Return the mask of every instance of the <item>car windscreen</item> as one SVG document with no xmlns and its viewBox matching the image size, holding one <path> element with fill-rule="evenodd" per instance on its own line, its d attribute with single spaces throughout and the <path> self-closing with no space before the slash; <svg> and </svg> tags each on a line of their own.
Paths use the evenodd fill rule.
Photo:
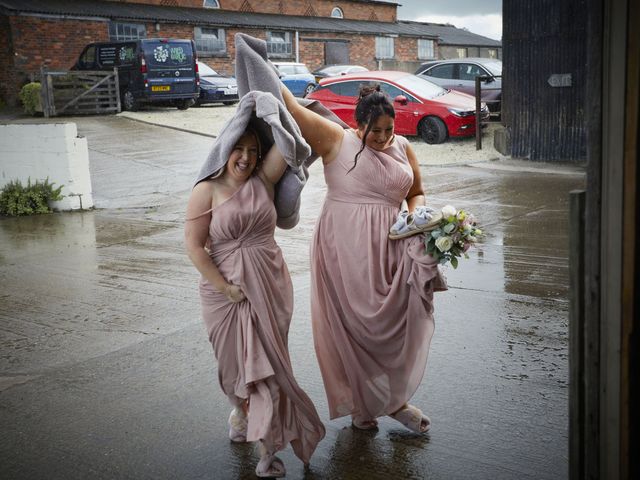
<svg viewBox="0 0 640 480">
<path fill-rule="evenodd" d="M 482 64 L 485 68 L 489 70 L 492 75 L 501 76 L 502 74 L 502 62 L 496 61 L 494 62 L 486 62 Z"/>
<path fill-rule="evenodd" d="M 326 67 L 320 70 L 318 71 L 329 75 L 336 75 L 340 73 L 340 72 L 344 70 L 344 66 L 329 66 L 331 67 Z"/>
<path fill-rule="evenodd" d="M 424 98 L 428 99 L 440 96 L 446 93 L 446 90 L 439 86 L 429 81 L 414 75 L 407 75 L 396 80 L 396 83 L 402 87 L 407 89 Z"/>
<path fill-rule="evenodd" d="M 198 63 L 199 72 L 200 76 L 216 76 L 219 74 L 218 73 L 206 64 L 199 62 Z"/>
<path fill-rule="evenodd" d="M 144 42 L 143 47 L 146 61 L 153 66 L 174 68 L 180 66 L 190 66 L 193 61 L 193 56 L 192 47 L 190 42 L 182 42 L 158 41 Z"/>
</svg>

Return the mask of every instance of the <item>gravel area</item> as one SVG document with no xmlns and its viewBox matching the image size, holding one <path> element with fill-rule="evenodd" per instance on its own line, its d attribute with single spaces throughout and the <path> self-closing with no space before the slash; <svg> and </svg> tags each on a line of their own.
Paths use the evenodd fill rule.
<svg viewBox="0 0 640 480">
<path fill-rule="evenodd" d="M 123 112 L 117 115 L 134 120 L 179 130 L 192 132 L 207 136 L 215 137 L 235 111 L 236 106 L 226 106 L 214 104 L 201 107 L 193 107 L 185 111 L 181 111 L 174 108 L 166 108 L 152 107 L 136 112 Z M 449 139 L 442 144 L 436 145 L 428 145 L 418 137 L 409 137 L 421 165 L 437 166 L 460 165 L 490 161 L 505 158 L 493 148 L 493 134 L 498 125 L 494 124 L 487 127 L 483 133 L 483 150 L 476 150 L 475 137 Z"/>
</svg>

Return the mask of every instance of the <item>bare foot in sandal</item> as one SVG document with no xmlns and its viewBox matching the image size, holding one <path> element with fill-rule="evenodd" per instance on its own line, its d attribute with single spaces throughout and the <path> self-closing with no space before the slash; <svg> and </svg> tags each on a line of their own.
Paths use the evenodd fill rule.
<svg viewBox="0 0 640 480">
<path fill-rule="evenodd" d="M 241 408 L 235 407 L 231 412 L 228 420 L 229 432 L 229 437 L 232 442 L 237 443 L 244 443 L 248 440 L 246 440 L 248 421 L 246 414 Z"/>
<path fill-rule="evenodd" d="M 424 415 L 421 410 L 414 406 L 408 404 L 403 407 L 394 413 L 389 415 L 392 418 L 403 424 L 407 428 L 417 433 L 424 433 L 428 432 L 431 426 L 431 422 L 428 416 Z"/>
<path fill-rule="evenodd" d="M 255 472 L 258 477 L 263 478 L 280 478 L 285 476 L 286 470 L 282 461 L 274 455 L 265 452 L 261 457 L 256 467 Z"/>
<path fill-rule="evenodd" d="M 366 420 L 361 418 L 357 416 L 352 415 L 352 426 L 357 429 L 362 430 L 372 430 L 377 429 L 378 423 L 375 419 L 370 420 Z"/>
</svg>

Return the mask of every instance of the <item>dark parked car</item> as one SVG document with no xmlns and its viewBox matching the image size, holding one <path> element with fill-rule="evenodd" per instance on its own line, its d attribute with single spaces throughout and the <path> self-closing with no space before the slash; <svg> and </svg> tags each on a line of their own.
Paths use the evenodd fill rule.
<svg viewBox="0 0 640 480">
<path fill-rule="evenodd" d="M 356 65 L 326 65 L 312 72 L 315 77 L 316 81 L 319 83 L 321 79 L 331 77 L 343 75 L 351 73 L 359 73 L 368 71 L 368 69 L 364 67 Z"/>
<path fill-rule="evenodd" d="M 294 96 L 304 97 L 314 90 L 317 85 L 314 77 L 303 63 L 287 62 L 283 62 L 273 61 L 273 63 L 279 71 L 280 78 L 286 87 L 291 91 Z"/>
<path fill-rule="evenodd" d="M 379 83 L 382 90 L 386 92 L 393 101 L 395 112 L 395 132 L 402 135 L 421 136 L 426 143 L 433 144 L 442 143 L 449 137 L 469 136 L 475 134 L 475 98 L 467 94 L 445 89 L 418 76 L 398 71 L 373 71 L 323 79 L 317 89 L 306 98 L 319 101 L 352 127 L 356 127 L 354 113 L 361 84 Z M 484 119 L 489 115 L 486 105 L 482 104 L 482 113 Z"/>
<path fill-rule="evenodd" d="M 456 90 L 475 96 L 475 77 L 480 76 L 489 77 L 482 85 L 482 101 L 486 102 L 491 112 L 500 112 L 501 90 L 502 63 L 499 59 L 481 58 L 461 58 L 455 59 L 430 61 L 422 64 L 415 73 L 444 88 Z"/>
<path fill-rule="evenodd" d="M 192 40 L 154 38 L 129 41 L 94 43 L 87 45 L 72 68 L 76 70 L 96 70 L 111 71 L 117 66 L 122 109 L 136 111 L 142 103 L 173 105 L 180 109 L 186 109 L 194 103 L 199 94 L 199 78 L 196 66 L 195 46 Z"/>
<path fill-rule="evenodd" d="M 210 67 L 202 62 L 198 62 L 198 68 L 200 76 L 200 95 L 196 102 L 198 106 L 209 103 L 222 103 L 225 105 L 233 105 L 239 101 L 237 82 L 235 77 L 223 75 L 220 74 Z"/>
</svg>

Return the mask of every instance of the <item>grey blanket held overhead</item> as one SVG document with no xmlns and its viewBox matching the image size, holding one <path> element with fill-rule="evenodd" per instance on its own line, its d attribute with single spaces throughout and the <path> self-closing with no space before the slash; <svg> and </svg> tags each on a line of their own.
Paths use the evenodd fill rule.
<svg viewBox="0 0 640 480">
<path fill-rule="evenodd" d="M 276 188 L 274 203 L 278 217 L 277 226 L 284 229 L 291 229 L 299 222 L 300 195 L 308 177 L 308 167 L 318 156 L 310 150 L 306 151 L 297 146 L 302 145 L 309 149 L 308 145 L 304 140 L 297 125 L 290 116 L 285 118 L 295 123 L 293 127 L 286 125 L 287 129 L 295 139 L 295 152 L 283 151 L 274 130 L 273 138 L 285 157 L 289 166 Z M 256 95 L 260 92 L 269 92 L 281 104 L 281 108 L 285 110 L 281 90 L 284 86 L 280 80 L 276 69 L 267 58 L 266 41 L 238 32 L 235 37 L 236 59 L 236 75 L 239 95 L 243 97 L 249 95 Z M 299 103 L 322 116 L 339 124 L 344 128 L 349 127 L 334 114 L 316 101 L 298 99 Z"/>
</svg>

